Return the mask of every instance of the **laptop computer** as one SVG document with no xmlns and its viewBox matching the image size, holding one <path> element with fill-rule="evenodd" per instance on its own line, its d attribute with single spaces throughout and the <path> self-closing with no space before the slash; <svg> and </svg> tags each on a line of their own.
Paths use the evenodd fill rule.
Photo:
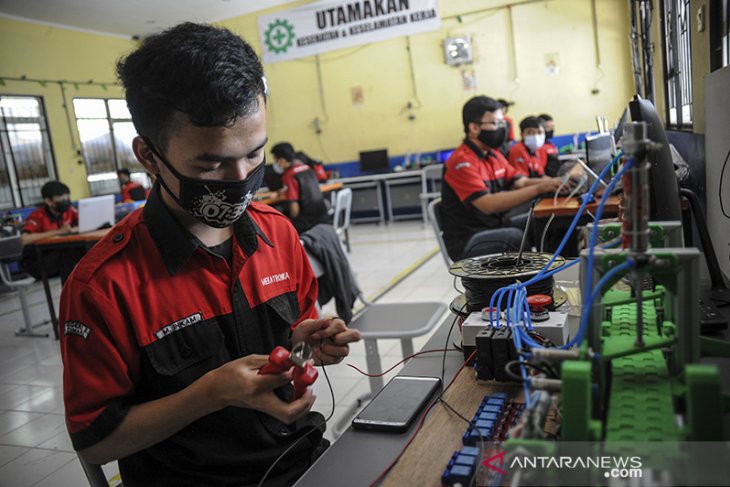
<svg viewBox="0 0 730 487">
<path fill-rule="evenodd" d="M 115 209 L 114 205 L 115 199 L 114 195 L 107 195 L 82 199 L 78 201 L 79 223 L 79 233 L 84 233 L 113 226 L 115 222 Z"/>
</svg>

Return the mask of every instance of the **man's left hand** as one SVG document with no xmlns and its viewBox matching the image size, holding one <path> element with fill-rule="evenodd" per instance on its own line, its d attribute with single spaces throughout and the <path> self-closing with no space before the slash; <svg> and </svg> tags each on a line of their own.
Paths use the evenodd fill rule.
<svg viewBox="0 0 730 487">
<path fill-rule="evenodd" d="M 298 325 L 292 333 L 292 343 L 295 344 L 302 341 L 306 341 L 311 346 L 316 365 L 328 365 L 338 363 L 344 359 L 349 353 L 349 343 L 360 341 L 360 334 L 358 330 L 348 328 L 341 318 L 331 317 L 332 318 L 313 319 L 305 320 Z"/>
</svg>

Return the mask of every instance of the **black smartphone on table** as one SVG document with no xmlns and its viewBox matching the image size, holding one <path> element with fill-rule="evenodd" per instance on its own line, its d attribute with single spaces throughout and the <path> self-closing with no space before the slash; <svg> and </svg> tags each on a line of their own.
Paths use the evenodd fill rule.
<svg viewBox="0 0 730 487">
<path fill-rule="evenodd" d="M 352 421 L 353 428 L 357 429 L 381 431 L 402 432 L 407 430 L 423 409 L 428 401 L 440 387 L 441 381 L 438 377 L 397 376 L 392 379 Z"/>
</svg>

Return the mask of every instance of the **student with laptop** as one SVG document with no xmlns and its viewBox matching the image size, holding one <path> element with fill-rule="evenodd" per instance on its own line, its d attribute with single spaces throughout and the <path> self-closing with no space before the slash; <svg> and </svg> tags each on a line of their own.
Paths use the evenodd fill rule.
<svg viewBox="0 0 730 487">
<path fill-rule="evenodd" d="M 78 232 L 78 211 L 71 205 L 69 188 L 59 181 L 49 181 L 40 189 L 44 204 L 29 215 L 25 220 L 22 230 L 23 255 L 21 265 L 24 270 L 37 279 L 41 279 L 41 264 L 37 258 L 34 243 L 42 239 L 58 235 Z M 55 251 L 44 252 L 43 261 L 48 278 L 60 275 L 63 282 L 69 274 L 80 257 L 74 259 L 73 255 L 69 256 L 67 252 Z"/>
</svg>

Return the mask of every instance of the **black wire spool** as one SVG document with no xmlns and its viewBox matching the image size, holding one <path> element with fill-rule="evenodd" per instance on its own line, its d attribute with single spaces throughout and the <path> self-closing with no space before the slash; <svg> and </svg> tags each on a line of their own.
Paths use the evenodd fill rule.
<svg viewBox="0 0 730 487">
<path fill-rule="evenodd" d="M 525 282 L 541 271 L 548 263 L 553 255 L 542 253 L 524 252 L 520 257 L 518 252 L 507 252 L 500 254 L 495 254 L 464 259 L 451 265 L 449 272 L 453 275 L 460 277 L 465 290 L 466 312 L 470 313 L 488 307 L 492 296 L 499 289 L 518 282 Z M 554 302 L 552 308 L 560 305 L 553 291 L 554 279 L 550 277 L 527 286 L 527 295 L 544 294 L 553 297 Z M 565 265 L 565 259 L 558 256 L 547 270 L 553 270 Z M 505 309 L 507 305 L 507 296 L 503 297 L 501 309 Z"/>
</svg>

